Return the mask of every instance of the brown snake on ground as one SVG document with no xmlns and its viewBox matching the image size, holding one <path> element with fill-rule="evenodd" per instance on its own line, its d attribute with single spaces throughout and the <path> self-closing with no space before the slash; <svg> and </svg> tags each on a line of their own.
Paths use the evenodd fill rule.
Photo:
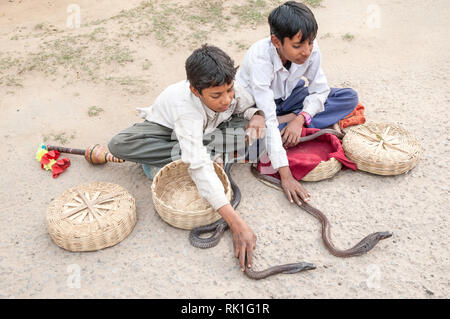
<svg viewBox="0 0 450 319">
<path fill-rule="evenodd" d="M 322 238 L 326 247 L 332 255 L 339 257 L 349 257 L 358 256 L 366 253 L 372 249 L 380 240 L 388 238 L 392 236 L 392 232 L 377 232 L 370 234 L 364 238 L 354 246 L 346 250 L 338 250 L 331 241 L 330 224 L 326 216 L 319 210 L 311 206 L 300 198 L 299 198 L 302 204 L 300 207 L 307 212 L 312 215 L 320 221 L 322 225 Z M 251 169 L 253 175 L 265 183 L 270 183 L 282 191 L 280 179 L 260 174 L 255 166 L 252 164 Z"/>
<path fill-rule="evenodd" d="M 370 234 L 364 238 L 354 246 L 346 250 L 340 250 L 335 247 L 331 241 L 330 224 L 327 218 L 322 212 L 308 204 L 300 198 L 302 203 L 301 208 L 319 220 L 322 225 L 322 238 L 326 247 L 334 256 L 341 257 L 347 257 L 358 256 L 366 253 L 372 249 L 380 240 L 388 238 L 392 236 L 392 232 L 378 232 Z M 209 225 L 202 226 L 195 228 L 190 232 L 189 239 L 193 246 L 201 248 L 209 248 L 218 244 L 223 233 L 228 227 L 226 223 L 222 218 L 217 221 Z M 248 277 L 254 279 L 260 279 L 280 273 L 293 273 L 316 268 L 313 264 L 305 263 L 297 263 L 295 264 L 290 264 L 274 266 L 262 271 L 255 271 L 247 267 L 245 268 L 245 272 Z M 232 163 L 225 164 L 225 171 L 230 181 L 233 191 L 233 198 L 231 202 L 234 209 L 239 203 L 241 198 L 241 194 L 237 185 L 233 180 L 230 173 Z M 281 190 L 281 181 L 271 176 L 260 174 L 255 166 L 251 164 L 251 170 L 254 176 L 264 183 L 268 183 Z M 301 138 L 299 142 L 305 142 L 327 133 L 333 134 L 342 139 L 343 134 L 331 129 L 324 129 L 312 134 Z M 200 234 L 214 231 L 212 236 L 208 238 L 201 238 Z"/>
</svg>

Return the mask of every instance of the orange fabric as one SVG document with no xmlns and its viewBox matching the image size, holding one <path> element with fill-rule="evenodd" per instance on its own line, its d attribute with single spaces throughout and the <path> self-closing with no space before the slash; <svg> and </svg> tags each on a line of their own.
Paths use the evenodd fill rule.
<svg viewBox="0 0 450 319">
<path fill-rule="evenodd" d="M 341 128 L 346 128 L 346 127 L 360 124 L 364 124 L 366 120 L 364 116 L 364 106 L 359 103 L 358 103 L 355 109 L 347 116 L 343 119 L 339 121 L 339 124 Z"/>
</svg>

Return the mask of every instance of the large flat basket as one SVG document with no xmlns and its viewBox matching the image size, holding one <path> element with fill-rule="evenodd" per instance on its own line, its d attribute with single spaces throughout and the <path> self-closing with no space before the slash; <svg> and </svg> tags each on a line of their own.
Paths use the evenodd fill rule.
<svg viewBox="0 0 450 319">
<path fill-rule="evenodd" d="M 115 245 L 120 242 L 131 233 L 136 223 L 136 217 L 135 198 L 125 189 L 117 184 L 102 182 L 92 182 L 73 187 L 65 191 L 51 202 L 47 210 L 47 225 L 50 236 L 58 246 L 71 251 L 94 251 Z"/>
<path fill-rule="evenodd" d="M 356 164 L 359 170 L 381 175 L 395 175 L 402 174 L 407 172 L 417 165 L 422 151 L 421 145 L 413 135 L 403 128 L 397 125 L 390 123 L 379 123 L 372 122 L 352 127 L 346 134 L 343 140 L 343 146 L 346 156 Z"/>
</svg>

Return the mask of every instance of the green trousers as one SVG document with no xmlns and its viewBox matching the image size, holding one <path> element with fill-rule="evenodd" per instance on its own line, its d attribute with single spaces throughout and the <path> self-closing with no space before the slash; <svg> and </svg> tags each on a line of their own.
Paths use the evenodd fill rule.
<svg viewBox="0 0 450 319">
<path fill-rule="evenodd" d="M 108 144 L 109 151 L 116 157 L 129 161 L 161 167 L 171 162 L 181 158 L 181 152 L 179 148 L 179 143 L 173 130 L 159 124 L 145 120 L 143 123 L 137 123 L 114 136 Z M 212 158 L 217 154 L 240 150 L 243 146 L 245 149 L 245 128 L 248 121 L 240 117 L 234 116 L 229 120 L 220 124 L 214 132 L 207 134 L 203 136 L 203 142 Z"/>
</svg>

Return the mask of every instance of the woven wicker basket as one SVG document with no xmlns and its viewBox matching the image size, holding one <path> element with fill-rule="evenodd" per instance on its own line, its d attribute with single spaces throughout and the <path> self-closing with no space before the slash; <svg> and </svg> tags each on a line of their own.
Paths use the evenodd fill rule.
<svg viewBox="0 0 450 319">
<path fill-rule="evenodd" d="M 322 161 L 311 171 L 300 180 L 304 181 L 311 182 L 319 181 L 333 177 L 336 173 L 340 171 L 342 167 L 342 165 L 339 161 L 334 158 L 331 158 L 327 161 Z"/>
<path fill-rule="evenodd" d="M 352 127 L 346 134 L 343 140 L 343 146 L 346 156 L 356 164 L 358 169 L 375 174 L 382 175 L 396 175 L 408 172 L 418 163 L 422 150 L 418 141 L 408 132 L 404 129 L 394 124 L 388 123 L 377 123 L 372 122 Z"/>
<path fill-rule="evenodd" d="M 70 251 L 94 251 L 115 245 L 124 239 L 133 229 L 136 223 L 135 201 L 131 194 L 119 185 L 105 182 L 93 182 L 73 187 L 65 191 L 58 197 L 53 200 L 47 210 L 47 223 L 49 234 L 57 245 Z"/>
<path fill-rule="evenodd" d="M 189 164 L 183 163 L 180 159 L 168 164 L 162 168 L 154 178 L 151 188 L 153 202 L 156 210 L 162 219 L 171 225 L 178 228 L 191 230 L 196 227 L 206 225 L 214 222 L 221 218 L 221 217 L 210 205 L 207 201 L 200 196 L 197 189 L 188 172 Z M 227 199 L 231 200 L 232 191 L 230 183 L 224 171 L 218 164 L 214 163 L 215 171 L 223 185 Z"/>
</svg>

